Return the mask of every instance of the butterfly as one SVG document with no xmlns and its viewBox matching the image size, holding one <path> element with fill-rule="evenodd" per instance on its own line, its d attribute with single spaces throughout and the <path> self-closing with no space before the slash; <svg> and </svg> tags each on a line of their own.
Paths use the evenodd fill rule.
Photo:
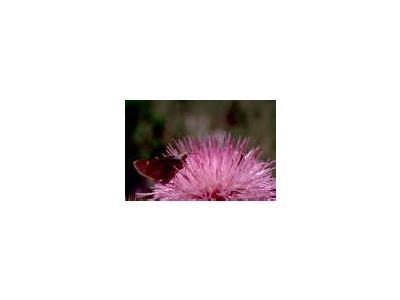
<svg viewBox="0 0 400 300">
<path fill-rule="evenodd" d="M 165 184 L 172 180 L 175 176 L 177 172 L 183 168 L 186 159 L 188 155 L 187 153 L 174 156 L 168 156 L 160 158 L 136 160 L 133 164 L 138 173 L 145 177 L 158 182 Z"/>
</svg>

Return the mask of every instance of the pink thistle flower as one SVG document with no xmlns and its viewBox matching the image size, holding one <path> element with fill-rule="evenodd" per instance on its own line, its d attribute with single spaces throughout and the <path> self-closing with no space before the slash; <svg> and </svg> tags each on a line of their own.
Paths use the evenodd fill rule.
<svg viewBox="0 0 400 300">
<path fill-rule="evenodd" d="M 259 159 L 261 152 L 259 148 L 253 148 L 246 152 L 248 145 L 248 139 L 240 139 L 236 141 L 230 134 L 214 135 L 203 138 L 195 137 L 186 137 L 167 146 L 167 156 L 177 156 L 183 153 L 188 153 L 183 168 L 178 171 L 173 179 L 167 184 L 156 183 L 151 194 L 154 200 L 267 200 L 274 201 L 276 197 L 276 181 L 272 174 L 275 165 L 274 161 L 263 162 Z"/>
</svg>

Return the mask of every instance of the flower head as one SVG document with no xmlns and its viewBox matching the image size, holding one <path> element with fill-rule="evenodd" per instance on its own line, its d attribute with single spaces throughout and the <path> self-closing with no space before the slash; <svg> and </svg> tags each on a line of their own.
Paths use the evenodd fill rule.
<svg viewBox="0 0 400 300">
<path fill-rule="evenodd" d="M 186 137 L 167 146 L 167 152 L 165 156 L 178 156 L 184 153 L 188 153 L 183 168 L 178 171 L 173 179 L 166 184 L 156 183 L 151 194 L 154 200 L 275 200 L 276 181 L 272 174 L 275 165 L 275 161 L 264 162 L 259 159 L 261 152 L 258 147 L 245 151 L 248 147 L 248 139 L 240 139 L 236 141 L 230 134 L 212 135 L 204 138 L 196 137 Z"/>
</svg>

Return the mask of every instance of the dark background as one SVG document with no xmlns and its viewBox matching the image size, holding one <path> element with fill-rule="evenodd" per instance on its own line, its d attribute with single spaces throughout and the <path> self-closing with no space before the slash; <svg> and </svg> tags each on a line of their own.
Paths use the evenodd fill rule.
<svg viewBox="0 0 400 300">
<path fill-rule="evenodd" d="M 178 138 L 190 134 L 205 135 L 217 131 L 229 132 L 236 137 L 250 137 L 250 146 L 259 146 L 263 151 L 262 159 L 271 159 L 275 160 L 276 156 L 275 150 L 276 146 L 276 102 L 272 100 L 259 101 L 243 100 L 179 100 L 161 101 L 139 100 L 125 100 L 125 153 L 125 195 L 127 200 L 133 200 L 136 192 L 148 192 L 152 182 L 138 174 L 133 166 L 133 160 L 150 158 L 161 155 L 172 138 Z"/>
</svg>

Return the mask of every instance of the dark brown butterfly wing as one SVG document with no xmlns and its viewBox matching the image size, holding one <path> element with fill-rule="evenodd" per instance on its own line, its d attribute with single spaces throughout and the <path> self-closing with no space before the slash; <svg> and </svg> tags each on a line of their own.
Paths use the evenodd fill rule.
<svg viewBox="0 0 400 300">
<path fill-rule="evenodd" d="M 172 158 L 167 158 L 138 160 L 134 162 L 134 166 L 139 173 L 144 176 L 150 179 L 155 181 L 159 181 L 165 183 L 169 182 L 183 166 L 184 161 L 182 159 Z"/>
</svg>

